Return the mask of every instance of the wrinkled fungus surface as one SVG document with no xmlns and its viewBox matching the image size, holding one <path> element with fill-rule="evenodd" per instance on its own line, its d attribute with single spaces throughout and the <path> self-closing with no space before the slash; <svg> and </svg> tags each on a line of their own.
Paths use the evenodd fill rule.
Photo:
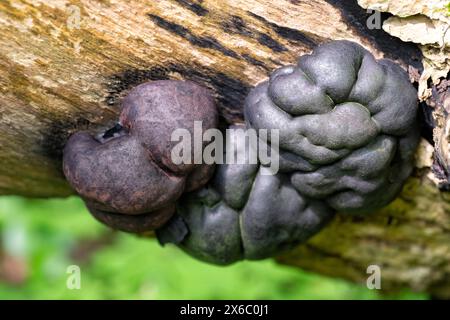
<svg viewBox="0 0 450 320">
<path fill-rule="evenodd" d="M 170 156 L 174 143 L 169 140 L 174 129 L 184 128 L 193 133 L 194 121 L 203 121 L 203 130 L 217 127 L 217 112 L 209 92 L 191 82 L 177 81 L 157 81 L 143 84 L 132 90 L 124 100 L 119 124 L 98 139 L 85 132 L 75 133 L 68 142 L 64 151 L 64 171 L 68 180 L 85 201 L 89 209 L 97 219 L 116 229 L 139 233 L 155 229 L 160 243 L 174 243 L 201 260 L 218 264 L 228 264 L 241 259 L 259 259 L 269 257 L 305 241 L 320 230 L 338 211 L 344 214 L 366 214 L 386 205 L 396 197 L 413 168 L 413 155 L 419 139 L 419 131 L 416 126 L 416 92 L 404 71 L 390 60 L 377 60 L 360 45 L 347 41 L 334 41 L 317 47 L 312 54 L 300 57 L 297 64 L 283 67 L 272 73 L 270 79 L 259 84 L 251 91 L 244 104 L 245 129 L 279 129 L 279 171 L 275 175 L 265 174 L 268 169 L 266 162 L 217 165 L 213 179 L 213 167 L 208 165 L 174 164 Z M 247 154 L 244 146 L 240 145 L 233 152 Z"/>
<path fill-rule="evenodd" d="M 310 199 L 298 192 L 291 182 L 289 174 L 283 173 L 271 175 L 269 169 L 259 164 L 249 164 L 225 164 L 217 166 L 216 173 L 212 181 L 204 188 L 184 196 L 178 205 L 177 215 L 162 229 L 157 234 L 161 243 L 174 242 L 194 256 L 205 261 L 218 264 L 227 264 L 242 259 L 262 259 L 292 247 L 306 240 L 321 229 L 333 215 L 334 211 L 321 201 Z M 235 150 L 235 154 L 248 155 L 242 143 Z"/>
<path fill-rule="evenodd" d="M 420 135 L 416 125 L 417 95 L 405 72 L 393 62 L 386 60 L 377 60 L 366 50 L 357 44 L 346 41 L 335 41 L 318 47 L 312 54 L 300 57 L 297 65 L 284 67 L 274 72 L 269 80 L 257 86 L 248 97 L 245 107 L 245 119 L 252 128 L 278 128 L 280 132 L 280 147 L 283 153 L 281 169 L 292 173 L 291 181 L 297 190 L 306 196 L 323 200 L 335 210 L 356 213 L 370 211 L 385 205 L 395 197 L 412 170 L 412 158 Z"/>
<path fill-rule="evenodd" d="M 300 57 L 296 65 L 282 67 L 274 72 L 267 81 L 261 83 L 252 90 L 245 103 L 245 118 L 248 129 L 280 129 L 280 172 L 273 176 L 261 175 L 262 170 L 269 170 L 261 165 L 220 165 L 211 184 L 201 190 L 182 197 L 177 214 L 158 234 L 161 243 L 174 242 L 199 259 L 218 264 L 227 264 L 243 258 L 258 259 L 270 256 L 301 243 L 321 229 L 337 210 L 345 214 L 364 214 L 384 206 L 394 199 L 412 170 L 413 155 L 419 139 L 419 131 L 416 126 L 416 92 L 404 71 L 392 61 L 376 59 L 360 45 L 346 41 L 335 41 L 317 47 L 312 54 Z"/>
</svg>

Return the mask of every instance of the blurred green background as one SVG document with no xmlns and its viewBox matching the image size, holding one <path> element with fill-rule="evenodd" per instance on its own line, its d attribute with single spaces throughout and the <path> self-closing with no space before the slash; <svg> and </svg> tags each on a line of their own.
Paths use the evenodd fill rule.
<svg viewBox="0 0 450 320">
<path fill-rule="evenodd" d="M 271 260 L 238 263 L 228 267 L 217 267 L 194 260 L 173 246 L 160 247 L 156 241 L 108 230 L 90 216 L 79 198 L 42 200 L 8 196 L 0 198 L 0 299 L 7 299 L 427 299 L 427 295 L 408 292 L 385 295 L 361 285 L 354 284 L 341 280 L 328 278 L 277 264 Z M 71 290 L 66 287 L 68 276 L 67 269 L 70 265 L 78 265 L 81 270 L 81 290 Z"/>
</svg>

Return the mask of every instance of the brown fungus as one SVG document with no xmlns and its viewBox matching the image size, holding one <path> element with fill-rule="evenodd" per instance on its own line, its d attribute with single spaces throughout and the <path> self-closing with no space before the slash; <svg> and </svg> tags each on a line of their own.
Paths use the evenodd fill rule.
<svg viewBox="0 0 450 320">
<path fill-rule="evenodd" d="M 175 212 L 175 203 L 184 191 L 189 191 L 200 187 L 208 181 L 214 170 L 214 166 L 203 164 L 174 164 L 171 159 L 172 148 L 177 142 L 171 141 L 171 135 L 177 129 L 186 129 L 192 136 L 194 132 L 194 121 L 201 121 L 203 130 L 217 127 L 218 115 L 213 98 L 208 90 L 192 82 L 167 80 L 144 83 L 134 88 L 123 100 L 123 107 L 120 117 L 120 123 L 97 139 L 88 132 L 79 132 L 72 135 L 65 146 L 63 161 L 64 174 L 71 185 L 86 203 L 90 211 L 97 219 L 113 228 L 129 232 L 141 233 L 155 229 L 163 225 Z"/>
</svg>

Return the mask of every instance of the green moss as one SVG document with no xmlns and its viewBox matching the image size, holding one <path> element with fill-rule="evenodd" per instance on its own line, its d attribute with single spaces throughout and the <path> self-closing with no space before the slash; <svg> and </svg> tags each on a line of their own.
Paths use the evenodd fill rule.
<svg viewBox="0 0 450 320">
<path fill-rule="evenodd" d="M 109 231 L 90 217 L 79 197 L 71 197 L 67 199 L 33 200 L 16 197 L 0 197 L 0 250 L 23 260 L 27 264 L 28 272 L 26 281 L 19 285 L 8 284 L 0 281 L 0 298 L 5 299 L 379 299 L 384 297 L 362 286 L 305 272 L 299 269 L 280 265 L 271 260 L 256 262 L 243 262 L 227 267 L 217 267 L 194 260 L 175 247 L 161 248 L 154 239 L 145 239 L 122 233 L 114 233 L 112 239 Z M 73 264 L 81 266 L 81 290 L 69 290 L 66 286 L 67 276 L 66 271 L 68 266 Z M 387 298 L 401 299 L 412 298 L 425 298 L 426 296 L 407 292 Z"/>
</svg>

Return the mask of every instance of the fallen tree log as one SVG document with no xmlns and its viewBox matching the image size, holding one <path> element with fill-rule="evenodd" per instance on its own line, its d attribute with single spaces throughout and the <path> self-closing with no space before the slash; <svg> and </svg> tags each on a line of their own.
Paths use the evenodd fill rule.
<svg viewBox="0 0 450 320">
<path fill-rule="evenodd" d="M 166 79 L 190 79 L 212 89 L 217 99 L 223 125 L 242 121 L 242 108 L 245 97 L 251 87 L 267 77 L 272 70 L 284 64 L 293 63 L 298 56 L 310 52 L 315 45 L 331 40 L 344 39 L 355 41 L 369 49 L 376 57 L 392 59 L 409 71 L 413 79 L 423 72 L 422 52 L 415 44 L 402 41 L 379 28 L 370 30 L 367 26 L 367 18 L 377 18 L 353 1 L 318 0 L 306 1 L 233 0 L 219 1 L 209 0 L 117 1 L 41 1 L 12 0 L 0 2 L 0 147 L 0 193 L 43 197 L 66 196 L 73 193 L 62 175 L 61 164 L 61 151 L 69 135 L 77 130 L 86 129 L 96 132 L 112 126 L 120 110 L 120 100 L 133 86 L 149 80 Z M 342 277 L 355 281 L 365 281 L 367 267 L 372 264 L 380 265 L 382 272 L 382 289 L 391 290 L 407 287 L 445 297 L 450 295 L 450 225 L 448 195 L 439 190 L 432 169 L 433 146 L 424 139 L 417 155 L 417 168 L 397 200 L 379 213 L 363 219 L 338 217 L 332 224 L 306 244 L 279 258 L 280 262 L 329 275 Z M 431 131 L 424 130 L 424 136 L 433 144 Z M 442 128 L 448 122 L 444 119 L 437 126 Z M 380 23 L 389 16 L 382 13 Z"/>
</svg>

